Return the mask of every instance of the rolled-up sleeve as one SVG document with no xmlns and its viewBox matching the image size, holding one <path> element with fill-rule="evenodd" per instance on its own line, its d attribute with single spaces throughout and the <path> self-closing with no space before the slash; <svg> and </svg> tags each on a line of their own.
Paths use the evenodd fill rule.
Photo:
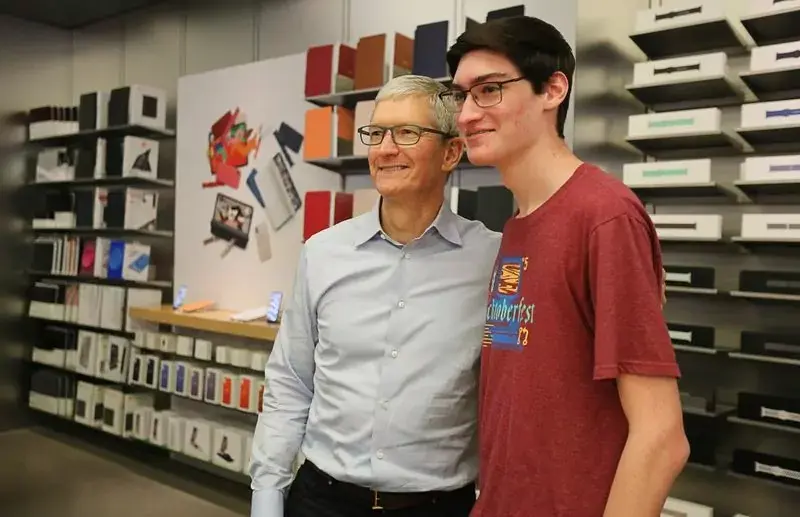
<svg viewBox="0 0 800 517">
<path fill-rule="evenodd" d="M 303 441 L 310 406 L 313 394 L 314 350 L 317 340 L 317 327 L 312 304 L 309 300 L 307 250 L 305 246 L 301 251 L 291 298 L 284 311 L 277 336 L 265 370 L 265 388 L 263 398 L 263 410 L 258 419 L 254 435 L 250 471 L 252 493 L 251 517 L 283 517 L 284 495 L 293 478 L 293 466 Z"/>
</svg>

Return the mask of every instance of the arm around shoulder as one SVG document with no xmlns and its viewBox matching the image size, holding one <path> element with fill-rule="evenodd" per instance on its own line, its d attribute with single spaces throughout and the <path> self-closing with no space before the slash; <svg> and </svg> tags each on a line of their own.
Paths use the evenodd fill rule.
<svg viewBox="0 0 800 517">
<path fill-rule="evenodd" d="M 313 395 L 314 351 L 317 340 L 317 325 L 309 295 L 307 254 L 305 246 L 300 253 L 292 295 L 282 317 L 279 330 L 265 370 L 265 386 L 262 412 L 259 416 L 254 435 L 250 469 L 251 485 L 253 491 L 251 517 L 283 517 L 283 496 L 293 477 L 293 466 L 303 441 L 307 419 Z"/>
</svg>

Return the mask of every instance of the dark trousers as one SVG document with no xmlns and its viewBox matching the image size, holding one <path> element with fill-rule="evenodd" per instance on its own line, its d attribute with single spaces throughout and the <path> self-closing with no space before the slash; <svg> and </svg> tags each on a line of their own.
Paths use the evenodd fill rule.
<svg viewBox="0 0 800 517">
<path fill-rule="evenodd" d="M 335 480 L 307 461 L 300 468 L 291 487 L 285 504 L 284 517 L 375 517 L 381 515 L 396 517 L 468 517 L 475 502 L 475 488 L 473 484 L 448 492 L 440 492 L 429 495 L 415 494 L 413 504 L 394 509 L 373 509 L 368 490 Z"/>
</svg>

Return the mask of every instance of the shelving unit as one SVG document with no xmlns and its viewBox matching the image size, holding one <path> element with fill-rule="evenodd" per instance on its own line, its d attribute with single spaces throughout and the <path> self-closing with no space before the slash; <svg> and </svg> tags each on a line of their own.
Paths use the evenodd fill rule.
<svg viewBox="0 0 800 517">
<path fill-rule="evenodd" d="M 726 18 L 631 34 L 631 38 L 651 61 L 680 57 L 683 61 L 637 65 L 637 83 L 627 85 L 625 89 L 648 108 L 648 115 L 631 122 L 627 142 L 645 156 L 625 171 L 627 183 L 653 214 L 708 214 L 708 206 L 717 207 L 724 220 L 721 239 L 660 238 L 665 264 L 675 263 L 673 282 L 685 282 L 687 286 L 667 285 L 667 298 L 682 298 L 664 308 L 686 327 L 685 336 L 673 334 L 674 346 L 683 370 L 682 389 L 712 390 L 713 396 L 725 399 L 711 411 L 684 408 L 690 441 L 700 440 L 691 448 L 705 454 L 702 466 L 690 465 L 687 471 L 703 472 L 709 502 L 697 495 L 700 504 L 729 499 L 732 479 L 740 480 L 739 490 L 753 484 L 767 485 L 786 491 L 788 501 L 795 486 L 775 480 L 765 480 L 749 472 L 747 460 L 728 458 L 731 450 L 759 450 L 772 447 L 771 441 L 745 442 L 735 428 L 749 426 L 756 432 L 784 432 L 787 440 L 796 439 L 800 430 L 759 419 L 740 418 L 737 402 L 729 399 L 745 389 L 758 396 L 780 395 L 800 399 L 793 390 L 800 375 L 800 355 L 789 357 L 800 327 L 778 317 L 800 304 L 800 295 L 753 291 L 762 286 L 750 275 L 747 291 L 728 276 L 732 265 L 744 270 L 799 271 L 792 263 L 800 249 L 800 237 L 781 237 L 780 230 L 791 235 L 792 223 L 764 222 L 764 237 L 748 237 L 758 234 L 759 220 L 750 218 L 745 236 L 732 236 L 728 218 L 753 213 L 799 213 L 800 179 L 770 179 L 771 175 L 782 178 L 792 174 L 794 163 L 786 157 L 767 163 L 769 154 L 800 154 L 800 124 L 759 128 L 740 126 L 754 123 L 749 117 L 737 127 L 730 120 L 741 115 L 741 106 L 753 101 L 776 101 L 800 98 L 800 66 L 763 72 L 738 69 L 747 66 L 748 36 L 758 45 L 800 40 L 800 7 L 765 16 L 750 16 L 740 20 L 747 33 L 739 29 L 739 21 Z M 715 113 L 690 113 L 691 124 L 721 127 L 718 131 L 662 136 L 639 136 L 647 127 L 647 133 L 664 133 L 667 126 L 658 123 L 681 118 L 660 113 L 698 108 L 721 108 Z M 728 310 L 737 316 L 724 328 L 714 328 L 714 348 L 684 344 L 701 338 L 690 328 L 724 318 Z M 647 168 L 640 163 L 681 161 L 696 158 L 711 158 L 712 167 L 705 163 L 673 163 Z M 662 77 L 673 76 L 684 79 L 653 84 L 657 67 Z M 762 211 L 751 206 L 767 203 L 783 205 L 780 209 Z M 702 264 L 713 261 L 717 254 L 726 266 L 712 269 Z M 741 345 L 729 341 L 729 325 L 741 338 Z M 722 62 L 719 52 L 726 52 L 725 74 L 716 73 Z M 678 173 L 701 181 L 673 182 Z M 741 514 L 770 513 L 756 505 Z M 790 450 L 779 448 L 771 454 L 791 458 Z M 772 352 L 751 353 L 768 343 Z M 653 14 L 640 18 L 656 25 Z M 737 158 L 753 157 L 744 167 Z M 702 73 L 707 75 L 689 80 L 687 75 Z M 747 379 L 749 384 L 737 384 L 738 378 Z M 727 506 L 725 515 L 737 512 Z M 692 256 L 701 257 L 690 267 Z M 669 17 L 662 9 L 657 16 Z M 762 369 L 775 368 L 765 375 Z"/>
</svg>

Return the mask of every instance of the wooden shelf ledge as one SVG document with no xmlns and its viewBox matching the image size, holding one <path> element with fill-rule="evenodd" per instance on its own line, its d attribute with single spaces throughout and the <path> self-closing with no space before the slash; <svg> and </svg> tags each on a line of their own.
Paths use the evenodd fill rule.
<svg viewBox="0 0 800 517">
<path fill-rule="evenodd" d="M 133 307 L 128 311 L 131 318 L 152 323 L 188 328 L 202 331 L 269 341 L 274 341 L 278 331 L 278 326 L 259 321 L 255 322 L 241 322 L 233 321 L 229 318 L 236 311 L 221 310 L 217 309 L 187 313 L 175 311 L 170 304 L 152 307 Z"/>
</svg>

